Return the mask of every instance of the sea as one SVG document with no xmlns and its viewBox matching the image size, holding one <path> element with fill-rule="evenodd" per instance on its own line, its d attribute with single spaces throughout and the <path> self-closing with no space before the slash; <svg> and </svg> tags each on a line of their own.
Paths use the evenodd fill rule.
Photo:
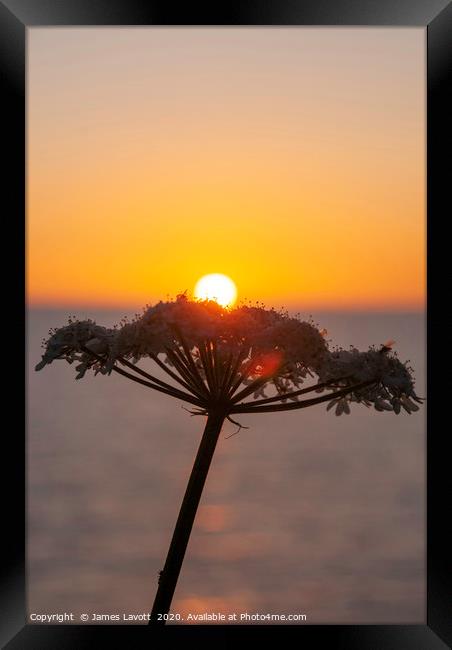
<svg viewBox="0 0 452 650">
<path fill-rule="evenodd" d="M 217 624 L 219 614 L 227 618 L 221 624 L 379 624 L 426 623 L 426 402 L 415 414 L 382 412 L 354 404 L 351 414 L 338 417 L 323 404 L 298 411 L 240 416 L 241 429 L 226 421 L 220 436 L 179 579 L 168 624 Z M 41 343 L 50 328 L 66 324 L 68 315 L 93 319 L 101 325 L 114 326 L 128 311 L 29 309 L 27 317 L 27 615 L 72 614 L 70 622 L 146 624 L 186 485 L 206 419 L 189 413 L 182 402 L 120 377 L 88 374 L 76 382 L 74 366 L 58 360 L 38 373 L 33 370 L 42 355 Z M 335 345 L 364 349 L 393 338 L 398 356 L 414 368 L 417 394 L 426 396 L 426 328 L 424 312 L 317 312 L 312 315 Z"/>
</svg>

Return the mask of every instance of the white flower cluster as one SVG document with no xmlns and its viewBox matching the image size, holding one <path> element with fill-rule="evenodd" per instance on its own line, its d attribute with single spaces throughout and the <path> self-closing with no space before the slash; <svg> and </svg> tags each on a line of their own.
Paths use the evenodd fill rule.
<svg viewBox="0 0 452 650">
<path fill-rule="evenodd" d="M 93 365 L 93 358 L 86 353 L 82 352 L 82 348 L 86 347 L 97 353 L 103 353 L 108 350 L 116 335 L 116 331 L 98 325 L 92 320 L 77 321 L 70 318 L 68 325 L 49 331 L 50 337 L 43 343 L 46 349 L 41 361 L 36 365 L 35 370 L 40 370 L 55 359 L 65 359 L 69 364 L 77 360 L 83 362 L 75 368 L 78 372 L 77 379 L 82 378 L 87 369 Z"/>
<path fill-rule="evenodd" d="M 194 301 L 181 294 L 174 301 L 162 302 L 147 308 L 131 322 L 125 319 L 114 329 L 103 328 L 92 321 L 70 320 L 66 326 L 53 330 L 45 344 L 45 353 L 35 369 L 39 370 L 56 359 L 64 359 L 70 363 L 77 361 L 77 379 L 82 377 L 89 368 L 107 375 L 119 363 L 129 359 L 135 363 L 143 357 L 150 357 L 159 363 L 158 354 L 164 354 L 169 365 L 177 364 L 177 354 L 186 356 L 204 382 L 209 380 L 206 355 L 212 359 L 211 375 L 216 373 L 216 381 L 211 381 L 218 387 L 226 385 L 226 380 L 236 389 L 240 386 L 257 385 L 253 397 L 265 396 L 262 392 L 265 385 L 271 382 L 282 400 L 291 399 L 291 393 L 298 389 L 307 376 L 318 376 L 319 390 L 336 390 L 366 383 L 368 384 L 331 402 L 328 407 L 336 406 L 336 414 L 349 413 L 349 403 L 353 401 L 375 406 L 378 411 L 391 410 L 397 413 L 403 408 L 410 413 L 418 408 L 414 401 L 420 401 L 414 392 L 411 370 L 386 348 L 361 352 L 355 349 L 329 351 L 324 335 L 313 323 L 289 316 L 287 312 L 266 309 L 261 305 L 241 305 L 234 309 L 225 309 L 213 301 Z M 190 371 L 180 366 L 175 371 L 181 371 L 188 382 Z"/>
<path fill-rule="evenodd" d="M 348 350 L 338 349 L 328 354 L 320 368 L 318 374 L 320 382 L 333 382 L 338 386 L 356 385 L 362 383 L 374 382 L 345 396 L 332 400 L 327 407 L 328 410 L 334 406 L 337 415 L 350 413 L 350 402 L 358 402 L 370 407 L 372 403 L 377 411 L 392 411 L 399 415 L 402 408 L 409 414 L 420 409 L 415 402 L 421 403 L 423 401 L 415 394 L 412 368 L 400 362 L 395 353 L 391 352 L 389 348 L 384 346 L 378 350 L 372 346 L 368 351 L 362 352 L 352 347 Z"/>
</svg>

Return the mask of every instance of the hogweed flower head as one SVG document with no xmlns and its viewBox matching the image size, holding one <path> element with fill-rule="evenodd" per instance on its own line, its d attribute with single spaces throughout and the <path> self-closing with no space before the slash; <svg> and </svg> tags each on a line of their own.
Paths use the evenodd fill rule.
<svg viewBox="0 0 452 650">
<path fill-rule="evenodd" d="M 214 407 L 221 407 L 228 416 L 234 413 L 254 413 L 301 408 L 324 402 L 338 415 L 349 414 L 351 402 L 373 407 L 378 411 L 414 412 L 422 400 L 415 394 L 412 368 L 399 360 L 389 344 L 359 352 L 356 348 L 330 350 L 326 338 L 326 330 L 321 330 L 312 322 L 293 317 L 283 310 L 267 309 L 261 304 L 243 304 L 235 308 L 225 308 L 210 300 L 191 300 L 181 293 L 174 301 L 161 302 L 146 308 L 132 320 L 124 319 L 114 328 L 103 327 L 90 320 L 69 319 L 68 325 L 52 330 L 45 344 L 45 351 L 36 371 L 60 358 L 75 365 L 78 380 L 89 370 L 107 375 L 114 371 L 151 388 L 186 401 L 198 407 L 194 413 L 206 413 Z M 138 361 L 148 357 L 172 379 L 170 384 L 140 369 Z M 324 394 L 307 400 L 301 397 L 310 392 Z M 263 390 L 271 390 L 273 394 L 269 398 Z M 306 380 L 317 379 L 305 388 Z"/>
<path fill-rule="evenodd" d="M 151 624 L 165 624 L 164 614 L 169 611 L 204 485 L 221 428 L 226 418 L 242 427 L 231 416 L 237 413 L 261 413 L 304 408 L 326 402 L 336 415 L 349 414 L 351 402 L 373 407 L 379 412 L 392 411 L 399 414 L 402 408 L 410 414 L 422 400 L 415 393 L 412 369 L 399 361 L 391 349 L 393 342 L 366 351 L 329 349 L 326 330 L 320 331 L 314 323 L 262 305 L 242 305 L 232 309 L 224 308 L 214 301 L 192 301 L 183 293 L 173 301 L 161 302 L 147 308 L 132 320 L 124 319 L 114 328 L 103 327 L 90 320 L 70 319 L 67 325 L 50 331 L 41 362 L 37 364 L 36 371 L 59 359 L 75 364 L 78 380 L 89 370 L 107 375 L 115 372 L 143 385 L 192 404 L 191 414 L 208 415 L 204 431 L 186 490 L 163 569 L 160 573 L 157 592 L 151 614 Z M 145 371 L 137 362 L 147 357 L 171 379 L 171 384 Z M 271 390 L 273 394 L 267 397 L 264 390 Z"/>
</svg>

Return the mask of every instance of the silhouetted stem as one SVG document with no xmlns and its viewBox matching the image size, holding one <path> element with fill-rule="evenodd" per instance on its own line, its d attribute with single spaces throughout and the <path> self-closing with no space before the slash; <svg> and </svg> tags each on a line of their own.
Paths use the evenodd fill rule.
<svg viewBox="0 0 452 650">
<path fill-rule="evenodd" d="M 191 365 L 188 361 L 186 356 L 182 350 L 177 346 L 175 346 L 171 349 L 188 374 L 190 378 L 190 382 L 193 387 L 197 388 L 198 393 L 202 395 L 204 398 L 209 396 L 209 392 L 206 386 L 200 377 L 198 372 L 195 366 L 192 358 L 190 357 Z M 192 370 L 194 366 L 195 370 Z"/>
<path fill-rule="evenodd" d="M 128 367 L 135 372 L 155 383 L 169 390 L 175 391 L 179 391 L 179 389 L 157 378 L 143 370 L 138 366 L 130 362 L 122 357 L 118 357 L 117 360 L 124 365 Z M 185 386 L 192 392 L 192 390 L 189 385 Z"/>
<path fill-rule="evenodd" d="M 133 375 L 116 366 L 112 366 L 112 370 L 140 384 L 151 388 L 158 391 L 198 406 L 203 406 L 203 402 L 188 394 L 171 387 L 165 388 L 150 381 L 147 381 Z M 106 362 L 104 358 L 85 347 L 82 345 L 81 349 L 103 363 Z"/>
<path fill-rule="evenodd" d="M 150 625 L 162 625 L 166 623 L 164 617 L 169 611 L 186 550 L 195 517 L 216 445 L 226 414 L 221 411 L 209 413 L 205 428 L 182 503 L 163 570 L 161 571 L 158 588 L 151 614 Z"/>
<path fill-rule="evenodd" d="M 342 389 L 317 398 L 299 401 L 288 404 L 272 404 L 261 406 L 257 406 L 253 407 L 251 403 L 249 405 L 241 404 L 243 405 L 238 404 L 229 410 L 229 413 L 257 413 L 276 412 L 300 409 L 322 403 L 340 397 L 344 396 L 352 392 L 375 383 L 375 379 L 370 381 L 364 382 L 351 386 Z"/>
<path fill-rule="evenodd" d="M 181 399 L 190 403 L 198 406 L 202 406 L 203 404 L 201 401 L 190 395 L 176 389 L 169 390 L 151 382 L 141 379 L 131 374 L 116 366 L 113 366 L 113 370 L 118 373 L 136 382 L 149 387 L 155 390 L 177 398 Z"/>
<path fill-rule="evenodd" d="M 234 393 L 233 387 L 237 381 L 241 382 L 241 377 L 238 377 L 241 365 L 242 365 L 248 353 L 244 346 L 242 347 L 237 356 L 231 368 L 227 381 L 225 388 L 225 393 L 230 396 Z"/>
<path fill-rule="evenodd" d="M 192 386 L 193 386 L 192 390 L 195 391 L 195 385 L 192 377 L 190 372 L 185 365 L 177 355 L 173 349 L 167 347 L 165 348 L 166 352 L 168 358 L 174 366 L 179 374 Z"/>
<path fill-rule="evenodd" d="M 266 384 L 271 380 L 273 375 L 269 375 L 266 377 L 262 377 L 253 381 L 253 382 L 236 394 L 231 401 L 235 404 L 245 397 L 246 397 L 255 392 L 260 388 Z"/>
<path fill-rule="evenodd" d="M 331 381 L 315 384 L 310 386 L 303 389 L 298 390 L 279 394 L 272 397 L 267 398 L 243 403 L 241 405 L 245 406 L 249 405 L 254 407 L 287 399 L 328 387 L 330 387 L 334 384 L 344 380 L 349 377 L 344 376 Z"/>
<path fill-rule="evenodd" d="M 232 364 L 233 358 L 232 353 L 229 353 L 228 358 L 224 365 L 223 372 L 219 389 L 219 394 L 223 397 L 225 397 L 228 380 Z"/>
<path fill-rule="evenodd" d="M 191 392 L 193 392 L 193 387 L 184 380 L 178 375 L 172 371 L 159 359 L 157 355 L 154 354 L 149 356 L 154 360 L 154 362 L 158 364 L 160 368 L 177 382 L 186 388 Z"/>
<path fill-rule="evenodd" d="M 198 347 L 200 357 L 206 378 L 207 383 L 209 388 L 209 392 L 211 395 L 215 394 L 215 388 L 213 379 L 212 368 L 209 361 L 204 344 L 200 343 Z"/>
<path fill-rule="evenodd" d="M 175 331 L 178 336 L 183 349 L 186 360 L 191 370 L 191 373 L 195 381 L 205 396 L 208 396 L 209 392 L 205 384 L 193 359 L 190 349 L 183 336 L 179 327 L 174 327 Z"/>
<path fill-rule="evenodd" d="M 216 342 L 213 340 L 209 345 L 211 361 L 214 369 L 215 386 L 218 394 L 221 390 L 221 374 L 219 364 L 219 359 L 218 355 Z"/>
<path fill-rule="evenodd" d="M 252 357 L 245 365 L 245 368 L 240 368 L 238 372 L 238 376 L 232 385 L 229 391 L 228 395 L 230 399 L 243 381 L 248 375 L 249 370 L 255 365 L 255 361 Z"/>
</svg>

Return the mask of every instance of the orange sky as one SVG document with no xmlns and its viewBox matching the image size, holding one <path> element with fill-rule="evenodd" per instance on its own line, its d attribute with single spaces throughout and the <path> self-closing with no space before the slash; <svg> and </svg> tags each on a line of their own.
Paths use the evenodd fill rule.
<svg viewBox="0 0 452 650">
<path fill-rule="evenodd" d="M 360 309 L 416 309 L 425 306 L 425 29 L 408 28 L 50 28 L 28 29 L 28 154 L 27 279 L 29 303 L 36 305 L 140 306 L 193 287 L 198 277 L 211 272 L 226 273 L 236 282 L 241 299 L 261 300 L 273 306 Z"/>
</svg>

